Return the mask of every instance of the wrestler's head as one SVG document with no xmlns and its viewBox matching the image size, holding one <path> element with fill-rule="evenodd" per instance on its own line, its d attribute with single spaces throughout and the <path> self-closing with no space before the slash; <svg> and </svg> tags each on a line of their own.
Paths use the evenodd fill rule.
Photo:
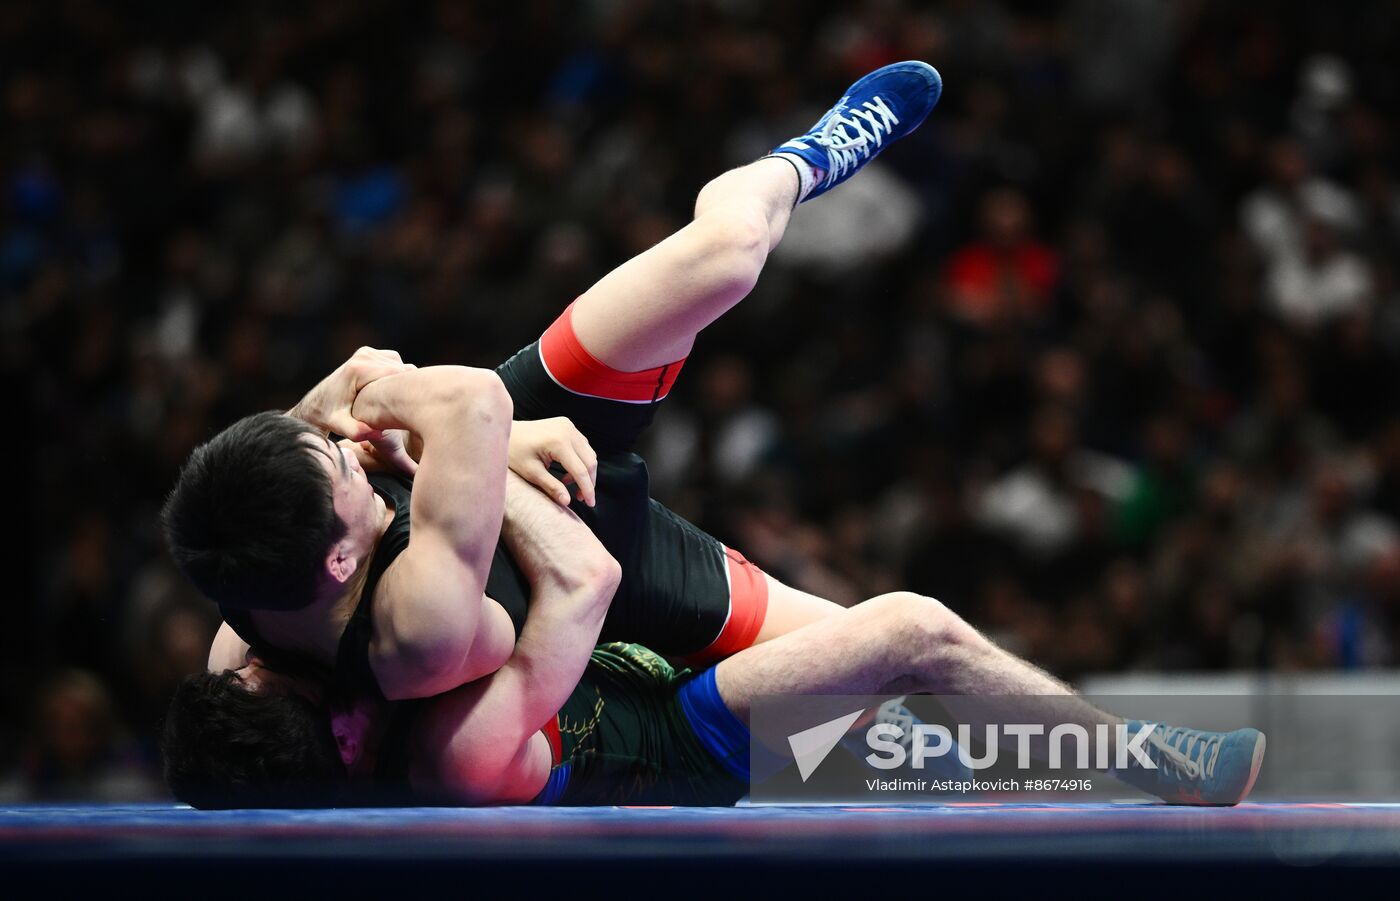
<svg viewBox="0 0 1400 901">
<path fill-rule="evenodd" d="M 334 594 L 354 573 L 377 539 L 384 508 L 352 453 L 328 442 L 318 430 L 281 412 L 265 412 L 241 419 L 192 452 L 163 508 L 163 522 L 168 545 L 178 566 L 202 592 L 216 601 L 234 607 L 284 610 L 305 607 L 329 589 Z"/>
<path fill-rule="evenodd" d="M 243 669 L 190 675 L 178 686 L 166 715 L 161 742 L 166 782 L 177 799 L 201 809 L 327 806 L 342 798 L 348 779 L 325 704 L 323 688 L 311 678 L 275 672 L 253 656 Z"/>
</svg>

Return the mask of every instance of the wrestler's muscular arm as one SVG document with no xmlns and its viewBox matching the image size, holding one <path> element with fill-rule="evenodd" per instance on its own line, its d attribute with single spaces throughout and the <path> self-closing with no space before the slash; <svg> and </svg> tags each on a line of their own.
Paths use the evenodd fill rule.
<svg viewBox="0 0 1400 901">
<path fill-rule="evenodd" d="M 371 666 L 384 694 L 391 699 L 425 697 L 443 692 L 490 672 L 501 660 L 483 661 L 471 653 L 473 645 L 499 647 L 496 632 L 508 649 L 513 628 L 499 605 L 484 603 L 484 589 L 502 520 L 512 401 L 494 371 L 443 365 L 401 372 L 365 384 L 354 398 L 352 417 L 377 430 L 406 429 L 423 441 L 412 499 L 412 533 L 408 547 L 386 570 L 374 598 Z"/>
<path fill-rule="evenodd" d="M 504 539 L 532 585 L 530 613 L 511 659 L 491 676 L 441 696 L 420 718 L 412 743 L 415 755 L 411 775 L 415 785 L 426 792 L 445 793 L 462 803 L 504 803 L 529 801 L 545 783 L 552 762 L 548 740 L 540 730 L 557 713 L 581 679 L 622 573 L 619 565 L 575 515 L 511 475 Z"/>
</svg>

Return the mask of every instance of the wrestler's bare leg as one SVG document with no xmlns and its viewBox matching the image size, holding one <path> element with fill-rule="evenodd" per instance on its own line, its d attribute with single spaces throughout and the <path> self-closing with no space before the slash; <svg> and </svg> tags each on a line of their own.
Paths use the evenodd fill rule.
<svg viewBox="0 0 1400 901">
<path fill-rule="evenodd" d="M 811 130 L 775 148 L 775 154 L 719 176 L 704 187 L 698 197 L 692 222 L 670 237 L 611 272 L 574 304 L 574 329 L 580 342 L 596 359 L 616 370 L 634 373 L 676 362 L 688 354 L 697 333 L 732 307 L 752 289 L 770 252 L 778 245 L 797 201 L 815 197 L 847 180 L 884 149 L 916 129 L 937 103 L 942 88 L 940 75 L 925 62 L 911 61 L 883 67 L 856 81 Z"/>
<path fill-rule="evenodd" d="M 738 653 L 716 665 L 716 684 L 727 707 L 746 722 L 753 699 L 760 695 L 884 694 L 929 693 L 943 695 L 1001 696 L 996 707 L 998 720 L 1030 723 L 1074 722 L 1085 727 L 1123 722 L 1077 697 L 1068 686 L 1027 662 L 999 648 L 938 601 L 905 591 L 875 597 L 847 610 Z M 947 703 L 951 710 L 977 728 L 984 705 Z"/>
<path fill-rule="evenodd" d="M 833 179 L 817 193 L 851 176 L 883 147 L 917 127 L 938 100 L 942 82 L 931 66 L 915 62 L 885 67 L 857 82 L 812 132 L 779 146 L 773 155 L 722 174 L 705 185 L 697 197 L 692 221 L 677 232 L 609 273 L 575 301 L 571 311 L 572 332 L 583 349 L 605 366 L 621 372 L 641 372 L 673 364 L 689 355 L 698 333 L 742 300 L 754 287 L 770 253 L 779 245 L 799 199 L 812 196 L 813 185 L 830 173 Z M 756 640 L 762 642 L 841 611 L 840 606 L 769 580 L 767 614 Z M 895 115 L 875 115 L 870 111 L 892 102 L 898 109 Z"/>
<path fill-rule="evenodd" d="M 763 623 L 755 639 L 755 643 L 763 643 L 818 621 L 844 612 L 847 608 L 833 602 L 782 583 L 767 575 L 768 604 Z"/>
<path fill-rule="evenodd" d="M 766 158 L 720 175 L 700 190 L 692 223 L 610 272 L 578 299 L 573 306 L 573 329 L 583 347 L 603 364 L 622 372 L 636 372 L 675 362 L 687 356 L 698 332 L 730 309 L 752 290 L 771 250 L 779 243 L 797 200 L 799 181 L 795 166 L 780 158 Z"/>
<path fill-rule="evenodd" d="M 748 723 L 754 700 L 762 695 L 935 694 L 959 723 L 971 726 L 977 735 L 989 724 L 1040 724 L 1043 734 L 1029 736 L 1029 753 L 1043 760 L 1048 754 L 1050 731 L 1062 724 L 1074 724 L 1095 735 L 1099 726 L 1115 727 L 1125 721 L 1094 706 L 1045 672 L 999 648 L 935 599 L 903 592 L 876 597 L 839 614 L 742 651 L 720 662 L 714 669 L 715 683 L 724 706 Z M 1147 743 L 1139 745 L 1151 760 L 1150 766 L 1117 764 L 1111 772 L 1123 782 L 1174 803 L 1233 805 L 1248 795 L 1260 771 L 1266 745 L 1264 735 L 1251 727 L 1227 732 L 1207 732 L 1163 725 L 1137 724 Z M 1106 730 L 1111 749 L 1126 737 L 1116 727 Z"/>
<path fill-rule="evenodd" d="M 777 158 L 766 158 L 720 175 L 700 190 L 691 224 L 609 273 L 577 300 L 572 309 L 573 331 L 584 348 L 602 363 L 625 373 L 670 364 L 687 356 L 699 331 L 723 315 L 751 291 L 771 250 L 777 246 L 791 217 L 800 184 L 793 163 Z M 768 578 L 768 609 L 756 641 L 763 642 L 844 610 L 841 606 Z"/>
</svg>

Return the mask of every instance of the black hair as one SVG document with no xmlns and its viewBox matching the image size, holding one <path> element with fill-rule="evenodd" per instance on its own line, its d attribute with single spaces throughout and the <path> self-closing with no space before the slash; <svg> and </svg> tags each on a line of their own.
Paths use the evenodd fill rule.
<svg viewBox="0 0 1400 901">
<path fill-rule="evenodd" d="M 162 522 L 171 555 L 178 567 L 204 594 L 223 605 L 239 608 L 290 610 L 311 603 L 319 586 L 326 553 L 346 532 L 346 525 L 335 512 L 331 480 L 302 436 L 321 435 L 311 425 L 275 411 L 251 415 L 236 422 L 192 452 L 162 510 Z"/>
<path fill-rule="evenodd" d="M 244 686 L 237 674 L 230 670 L 219 673 L 200 672 L 185 678 L 176 689 L 164 722 L 161 741 L 165 781 L 177 799 L 202 810 L 264 807 L 293 808 L 335 806 L 347 797 L 348 778 L 326 710 L 296 694 L 257 693 Z"/>
</svg>

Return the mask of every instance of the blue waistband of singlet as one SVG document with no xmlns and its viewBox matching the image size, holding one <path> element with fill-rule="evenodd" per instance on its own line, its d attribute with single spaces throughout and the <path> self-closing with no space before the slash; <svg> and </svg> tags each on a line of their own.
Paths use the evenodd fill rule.
<svg viewBox="0 0 1400 901">
<path fill-rule="evenodd" d="M 730 774 L 745 782 L 750 780 L 750 730 L 724 703 L 717 689 L 715 677 L 715 668 L 711 667 L 681 686 L 679 693 L 679 701 L 686 719 L 700 742 Z"/>
<path fill-rule="evenodd" d="M 550 773 L 547 783 L 537 796 L 532 800 L 530 804 L 547 806 L 558 804 L 568 784 L 571 771 L 571 764 L 566 762 L 555 766 Z"/>
</svg>

